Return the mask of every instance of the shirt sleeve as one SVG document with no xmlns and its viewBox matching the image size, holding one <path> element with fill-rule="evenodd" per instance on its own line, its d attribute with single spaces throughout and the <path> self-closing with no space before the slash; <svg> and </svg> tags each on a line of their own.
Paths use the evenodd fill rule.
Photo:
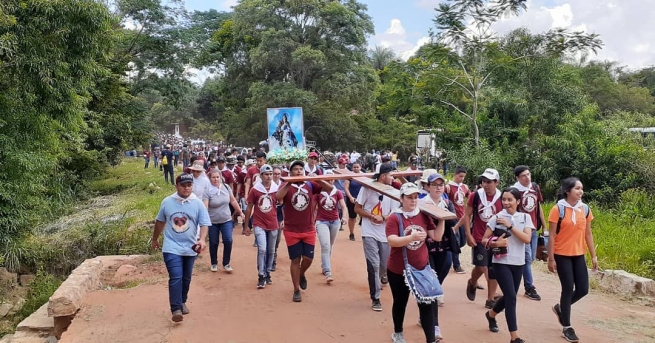
<svg viewBox="0 0 655 343">
<path fill-rule="evenodd" d="M 492 231 L 495 227 L 497 222 L 497 215 L 493 215 L 488 221 L 486 225 L 486 227 L 491 229 Z"/>
<path fill-rule="evenodd" d="M 342 191 L 338 191 L 335 195 L 337 199 L 337 202 L 341 200 L 344 200 L 344 197 Z"/>
<path fill-rule="evenodd" d="M 528 228 L 535 229 L 535 227 L 532 221 L 531 216 L 526 214 L 525 217 L 526 218 L 525 223 L 525 228 Z"/>
<path fill-rule="evenodd" d="M 205 206 L 201 204 L 199 207 L 198 222 L 200 226 L 211 226 L 211 221 L 207 210 Z"/>
<path fill-rule="evenodd" d="M 430 216 L 423 214 L 425 218 L 427 223 L 426 228 L 427 231 L 432 230 L 436 230 L 437 228 L 435 224 L 435 221 Z"/>
<path fill-rule="evenodd" d="M 368 189 L 361 189 L 356 199 L 356 203 L 360 204 L 363 208 L 365 205 L 365 201 L 366 197 L 365 194 L 368 193 Z"/>
<path fill-rule="evenodd" d="M 248 204 L 254 204 L 255 202 L 255 193 L 257 192 L 251 191 L 250 191 L 248 195 L 246 200 Z"/>
<path fill-rule="evenodd" d="M 557 223 L 559 220 L 559 211 L 557 205 L 555 205 L 551 210 L 549 213 L 548 217 L 548 221 Z M 590 215 L 591 217 L 591 214 Z"/>
<path fill-rule="evenodd" d="M 472 209 L 474 200 L 475 197 L 473 193 L 470 193 L 468 198 L 467 203 L 468 207 L 471 207 Z"/>
<path fill-rule="evenodd" d="M 166 222 L 165 211 L 165 203 L 166 199 L 161 203 L 159 211 L 157 215 L 156 220 L 162 222 Z"/>
<path fill-rule="evenodd" d="M 399 231 L 398 216 L 391 214 L 388 218 L 386 222 L 385 229 L 386 236 L 388 237 L 392 235 L 399 236 Z"/>
<path fill-rule="evenodd" d="M 202 199 L 203 201 L 205 200 L 209 200 L 210 198 L 209 189 L 208 187 L 206 188 L 205 189 L 203 193 Z"/>
</svg>

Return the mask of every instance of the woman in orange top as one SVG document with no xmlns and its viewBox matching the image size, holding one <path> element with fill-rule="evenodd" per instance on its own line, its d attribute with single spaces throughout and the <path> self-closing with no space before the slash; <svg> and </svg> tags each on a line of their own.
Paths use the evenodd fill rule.
<svg viewBox="0 0 655 343">
<path fill-rule="evenodd" d="M 597 269 L 598 265 L 591 228 L 591 223 L 594 218 L 588 206 L 581 201 L 584 192 L 582 183 L 576 177 L 569 177 L 563 181 L 558 196 L 558 202 L 551 210 L 548 218 L 550 231 L 548 268 L 552 272 L 557 272 L 562 286 L 560 303 L 554 305 L 552 309 L 563 328 L 562 335 L 569 342 L 578 342 L 579 340 L 570 322 L 571 312 L 571 305 L 588 294 L 589 286 L 589 280 L 585 257 L 587 247 L 591 255 L 593 270 Z M 559 214 L 563 209 L 563 217 Z"/>
</svg>

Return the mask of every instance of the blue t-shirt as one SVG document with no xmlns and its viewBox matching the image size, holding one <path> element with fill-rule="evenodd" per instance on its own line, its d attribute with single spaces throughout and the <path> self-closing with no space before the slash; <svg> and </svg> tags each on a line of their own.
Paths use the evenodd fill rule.
<svg viewBox="0 0 655 343">
<path fill-rule="evenodd" d="M 349 191 L 352 196 L 352 197 L 356 199 L 358 196 L 362 186 L 361 184 L 354 180 L 350 180 L 350 182 Z"/>
<path fill-rule="evenodd" d="M 183 256 L 195 256 L 198 254 L 192 250 L 192 246 L 197 242 L 197 238 L 199 226 L 210 226 L 211 224 L 208 212 L 201 200 L 192 195 L 193 199 L 188 199 L 180 200 L 175 194 L 165 198 L 162 202 L 156 220 L 165 223 L 164 230 L 164 240 L 162 248 L 162 252 Z"/>
</svg>

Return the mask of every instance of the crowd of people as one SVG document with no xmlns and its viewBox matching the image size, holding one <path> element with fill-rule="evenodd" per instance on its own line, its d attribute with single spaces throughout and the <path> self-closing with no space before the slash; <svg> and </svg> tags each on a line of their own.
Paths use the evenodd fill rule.
<svg viewBox="0 0 655 343">
<path fill-rule="evenodd" d="M 465 274 L 458 256 L 466 245 L 471 246 L 473 270 L 462 295 L 475 302 L 477 291 L 485 288 L 479 281 L 483 276 L 486 280 L 485 316 L 491 332 L 499 332 L 498 315 L 504 311 L 511 343 L 523 342 L 518 333 L 517 297 L 522 279 L 525 298 L 541 301 L 532 276 L 531 265 L 537 254 L 537 241 L 546 240 L 549 270 L 558 274 L 562 288 L 560 299 L 552 308 L 562 328 L 562 336 L 569 342 L 579 342 L 571 323 L 571 306 L 587 294 L 589 286 L 585 258 L 588 249 L 595 269 L 597 262 L 591 230 L 592 212 L 582 201 L 583 185 L 574 177 L 562 181 L 558 203 L 550 210 L 546 219 L 541 206 L 543 199 L 539 186 L 531 180 L 530 170 L 526 165 L 513 168 L 516 181 L 512 186 L 501 190 L 499 173 L 490 167 L 480 174 L 473 190 L 463 183 L 467 173 L 465 167 L 456 167 L 450 181 L 435 169 L 424 169 L 421 176 L 397 177 L 392 173 L 399 168 L 398 158 L 381 158 L 369 166 L 357 152 L 337 152 L 333 161 L 316 152 L 310 152 L 307 161 L 294 161 L 285 166 L 268 164 L 264 149 L 232 149 L 224 147 L 190 147 L 182 143 L 164 141 L 164 148 L 155 158 L 155 167 L 161 164 L 165 179 L 175 184 L 176 192 L 162 201 L 152 240 L 154 249 L 160 248 L 159 235 L 164 234 L 162 250 L 169 275 L 169 300 L 173 322 L 180 322 L 190 311 L 186 304 L 194 261 L 197 254 L 209 248 L 212 272 L 219 271 L 218 252 L 221 236 L 223 243 L 221 266 L 226 273 L 234 271 L 230 263 L 234 228 L 241 224 L 243 236 L 254 234 L 257 266 L 256 288 L 263 289 L 272 284 L 282 235 L 287 248 L 293 289 L 291 301 L 301 302 L 303 293 L 308 287 L 306 272 L 312 266 L 317 237 L 321 252 L 321 269 L 327 283 L 334 283 L 338 276 L 331 263 L 333 247 L 338 232 L 347 226 L 350 240 L 355 241 L 355 225 L 359 219 L 372 311 L 383 311 L 380 295 L 385 285 L 390 288 L 392 297 L 393 342 L 405 343 L 403 332 L 405 312 L 411 290 L 406 282 L 405 268 L 407 263 L 418 270 L 430 265 L 442 285 L 451 269 L 456 273 Z M 314 176 L 330 174 L 340 169 L 359 175 L 365 168 L 374 171 L 373 180 L 400 190 L 399 202 L 351 179 L 339 180 L 308 179 L 300 182 L 283 182 L 282 178 L 288 176 Z M 439 323 L 439 308 L 445 304 L 444 296 L 440 296 L 431 302 L 417 301 L 420 315 L 418 321 L 425 334 L 426 343 L 437 342 L 444 338 Z M 455 215 L 457 220 L 436 220 L 418 210 L 421 203 L 431 204 Z M 417 156 L 408 158 L 409 170 L 417 170 L 420 163 Z M 174 179 L 174 169 L 180 162 L 183 172 Z"/>
</svg>

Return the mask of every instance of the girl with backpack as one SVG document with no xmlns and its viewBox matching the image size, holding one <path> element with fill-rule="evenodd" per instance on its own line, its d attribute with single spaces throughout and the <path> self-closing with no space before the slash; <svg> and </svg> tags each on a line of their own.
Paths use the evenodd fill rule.
<svg viewBox="0 0 655 343">
<path fill-rule="evenodd" d="M 485 314 L 491 332 L 498 332 L 499 328 L 496 319 L 500 312 L 504 311 L 510 335 L 511 343 L 525 343 L 522 339 L 518 337 L 518 330 L 516 309 L 517 295 L 523 274 L 523 270 L 525 263 L 525 246 L 530 243 L 534 226 L 530 216 L 517 210 L 522 196 L 519 190 L 513 187 L 504 189 L 501 195 L 503 210 L 489 219 L 482 241 L 485 247 L 492 251 L 493 272 L 503 294 Z"/>
<path fill-rule="evenodd" d="M 549 227 L 548 267 L 550 272 L 557 272 L 562 287 L 560 302 L 551 307 L 562 327 L 562 336 L 569 342 L 578 342 L 579 340 L 574 330 L 571 326 L 571 305 L 575 303 L 589 293 L 589 280 L 585 257 L 587 248 L 592 258 L 592 267 L 594 271 L 598 269 L 598 264 L 591 227 L 594 217 L 587 204 L 582 202 L 583 186 L 579 179 L 574 177 L 569 177 L 563 181 L 558 196 L 558 202 L 551 210 L 548 217 Z"/>
</svg>

